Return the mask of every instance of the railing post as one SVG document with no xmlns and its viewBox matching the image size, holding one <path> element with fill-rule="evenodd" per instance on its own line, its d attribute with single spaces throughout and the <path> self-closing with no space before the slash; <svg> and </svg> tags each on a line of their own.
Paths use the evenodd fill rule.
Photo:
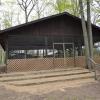
<svg viewBox="0 0 100 100">
<path fill-rule="evenodd" d="M 95 80 L 97 80 L 96 71 L 97 70 L 94 70 L 95 76 Z"/>
<path fill-rule="evenodd" d="M 96 69 L 97 66 L 100 66 L 99 64 L 95 63 L 95 61 L 93 59 L 89 58 L 89 62 L 91 63 L 91 66 L 93 62 L 94 68 L 94 75 L 95 73 L 94 77 L 96 81 L 97 80 L 97 76 Z"/>
</svg>

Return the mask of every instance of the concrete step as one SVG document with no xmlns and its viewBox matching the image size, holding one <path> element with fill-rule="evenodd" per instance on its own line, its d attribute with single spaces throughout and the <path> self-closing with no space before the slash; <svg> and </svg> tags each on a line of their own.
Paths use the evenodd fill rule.
<svg viewBox="0 0 100 100">
<path fill-rule="evenodd" d="M 81 70 L 78 69 L 76 70 L 68 70 L 70 71 L 66 70 L 63 70 L 59 71 L 61 70 L 57 71 L 52 71 L 48 73 L 47 74 L 48 70 L 47 72 L 45 70 L 45 73 L 36 73 L 38 74 L 33 73 L 35 74 L 31 73 L 30 74 L 28 73 L 29 74 L 24 73 L 24 74 L 19 76 L 17 75 L 13 77 L 13 76 L 6 77 L 2 77 L 0 78 L 0 82 L 4 82 L 17 81 L 25 80 L 38 79 L 45 78 L 54 77 L 65 76 L 76 75 L 81 74 L 79 75 L 89 73 L 89 70 L 85 69 L 79 69 Z"/>
<path fill-rule="evenodd" d="M 94 76 L 94 74 L 92 73 L 86 73 L 82 74 L 69 75 L 65 76 L 67 75 L 63 76 L 49 77 L 45 77 L 37 79 L 21 80 L 19 81 L 15 81 L 5 82 L 8 84 L 18 86 L 23 86 L 36 85 L 47 83 L 55 82 L 66 81 L 70 81 L 84 79 L 93 78 Z"/>
<path fill-rule="evenodd" d="M 58 69 L 46 70 L 36 71 L 22 72 L 16 72 L 10 73 L 0 74 L 0 78 L 3 77 L 13 77 L 26 75 L 37 74 L 47 73 L 60 72 L 68 71 L 77 70 L 81 70 L 85 68 L 75 67 L 77 68 L 70 68 L 62 69 Z"/>
</svg>

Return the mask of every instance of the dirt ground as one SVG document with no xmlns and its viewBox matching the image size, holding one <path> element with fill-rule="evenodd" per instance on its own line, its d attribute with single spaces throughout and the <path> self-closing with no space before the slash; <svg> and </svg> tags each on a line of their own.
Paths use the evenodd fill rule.
<svg viewBox="0 0 100 100">
<path fill-rule="evenodd" d="M 86 80 L 79 80 L 70 82 L 66 81 L 68 82 L 60 82 L 44 84 L 40 85 L 30 86 L 18 87 L 5 84 L 1 84 L 0 87 L 0 100 L 100 100 L 100 82 L 98 81 L 94 81 L 94 79 L 86 79 L 88 80 L 84 79 Z"/>
</svg>

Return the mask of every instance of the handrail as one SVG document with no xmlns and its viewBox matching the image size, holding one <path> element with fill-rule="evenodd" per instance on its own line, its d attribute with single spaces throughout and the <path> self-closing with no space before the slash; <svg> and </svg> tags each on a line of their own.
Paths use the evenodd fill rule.
<svg viewBox="0 0 100 100">
<path fill-rule="evenodd" d="M 94 64 L 96 64 L 96 62 L 91 58 L 88 59 Z"/>
<path fill-rule="evenodd" d="M 93 69 L 94 68 L 95 77 L 94 75 L 95 79 L 96 81 L 97 79 L 97 75 L 96 71 L 98 68 L 99 66 L 100 68 L 100 64 L 96 63 L 92 58 L 89 58 L 89 61 L 94 65 Z"/>
</svg>

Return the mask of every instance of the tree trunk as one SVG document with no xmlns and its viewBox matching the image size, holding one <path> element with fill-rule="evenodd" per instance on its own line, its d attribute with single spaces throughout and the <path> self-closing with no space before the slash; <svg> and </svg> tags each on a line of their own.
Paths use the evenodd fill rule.
<svg viewBox="0 0 100 100">
<path fill-rule="evenodd" d="M 87 32 L 86 25 L 84 17 L 83 4 L 82 0 L 79 0 L 80 11 L 81 15 L 82 27 L 84 40 L 85 49 L 86 63 L 86 68 L 87 68 L 91 67 L 89 65 L 88 57 L 89 59 L 89 48 L 88 37 Z"/>
<path fill-rule="evenodd" d="M 26 11 L 25 9 L 25 23 L 29 22 L 28 21 L 27 9 Z"/>
<path fill-rule="evenodd" d="M 90 0 L 87 0 L 87 30 L 88 34 L 89 46 L 90 57 L 93 59 L 93 40 L 92 33 L 91 20 L 90 7 Z"/>
</svg>

